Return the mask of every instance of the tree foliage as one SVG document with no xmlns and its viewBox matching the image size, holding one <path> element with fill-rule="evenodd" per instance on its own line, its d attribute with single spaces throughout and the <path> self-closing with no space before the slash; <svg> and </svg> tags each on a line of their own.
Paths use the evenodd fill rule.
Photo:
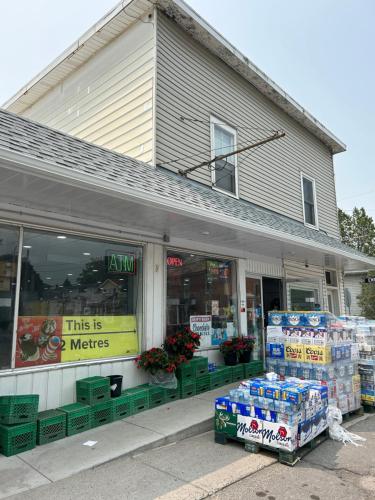
<svg viewBox="0 0 375 500">
<path fill-rule="evenodd" d="M 373 219 L 368 215 L 363 207 L 359 208 L 355 207 L 351 216 L 339 208 L 338 213 L 341 238 L 345 244 L 370 256 L 375 256 L 375 225 Z"/>
<path fill-rule="evenodd" d="M 369 319 L 375 319 L 375 283 L 367 283 L 363 282 L 361 285 L 362 289 L 361 293 L 358 298 L 358 303 L 360 306 L 362 311 L 362 315 Z M 368 276 L 371 277 L 375 277 L 375 271 L 369 271 Z"/>
</svg>

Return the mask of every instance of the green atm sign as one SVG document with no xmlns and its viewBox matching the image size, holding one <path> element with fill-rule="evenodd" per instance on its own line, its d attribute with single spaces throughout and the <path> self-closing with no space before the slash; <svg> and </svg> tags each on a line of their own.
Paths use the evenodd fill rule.
<svg viewBox="0 0 375 500">
<path fill-rule="evenodd" d="M 109 251 L 106 256 L 107 265 L 106 265 L 108 273 L 117 274 L 129 274 L 133 275 L 136 274 L 136 258 L 134 254 L 128 253 L 121 253 Z"/>
</svg>

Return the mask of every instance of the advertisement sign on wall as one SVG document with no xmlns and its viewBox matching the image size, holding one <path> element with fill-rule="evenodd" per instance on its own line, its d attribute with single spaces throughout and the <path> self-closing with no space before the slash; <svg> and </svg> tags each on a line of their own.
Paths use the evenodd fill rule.
<svg viewBox="0 0 375 500">
<path fill-rule="evenodd" d="M 211 346 L 212 336 L 212 317 L 209 315 L 205 315 L 201 316 L 190 316 L 190 329 L 195 333 L 201 335 L 200 343 L 201 347 L 207 347 Z"/>
<path fill-rule="evenodd" d="M 138 340 L 136 320 L 136 316 L 58 316 L 54 317 L 32 316 L 22 316 L 18 320 L 16 358 L 16 367 L 38 366 L 63 362 L 131 355 L 138 353 Z"/>
</svg>

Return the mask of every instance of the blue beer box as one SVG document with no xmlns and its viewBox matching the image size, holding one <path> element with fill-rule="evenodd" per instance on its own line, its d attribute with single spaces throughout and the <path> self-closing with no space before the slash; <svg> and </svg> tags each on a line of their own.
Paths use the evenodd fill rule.
<svg viewBox="0 0 375 500">
<path fill-rule="evenodd" d="M 265 398 L 276 399 L 276 400 L 280 399 L 281 395 L 281 389 L 280 385 L 268 383 L 264 387 L 264 396 Z"/>
<path fill-rule="evenodd" d="M 266 348 L 268 357 L 273 358 L 280 359 L 284 359 L 284 344 L 278 343 L 268 343 Z"/>
<path fill-rule="evenodd" d="M 304 313 L 298 312 L 287 312 L 289 313 L 285 313 L 285 326 L 294 327 L 306 326 L 305 325 L 305 317 Z"/>
<path fill-rule="evenodd" d="M 244 403 L 235 403 L 237 406 L 237 413 L 238 413 L 243 416 L 250 416 L 250 411 L 251 407 L 250 404 Z"/>
<path fill-rule="evenodd" d="M 283 313 L 279 312 L 269 312 L 268 315 L 268 324 L 271 326 L 284 326 L 285 322 L 285 317 Z"/>
<path fill-rule="evenodd" d="M 250 394 L 253 396 L 263 396 L 264 394 L 264 388 L 265 382 L 259 380 L 253 379 L 250 386 Z"/>
<path fill-rule="evenodd" d="M 329 316 L 327 313 L 313 312 L 308 312 L 304 313 L 304 322 L 306 326 L 316 328 L 327 328 L 329 325 L 330 319 L 329 321 Z"/>
<path fill-rule="evenodd" d="M 318 398 L 322 400 L 324 399 L 328 399 L 328 387 L 323 385 L 319 385 L 315 384 L 315 385 L 310 386 L 309 393 L 309 397 L 312 398 L 316 396 Z"/>
<path fill-rule="evenodd" d="M 290 385 L 292 386 L 282 388 L 281 398 L 284 402 L 285 401 L 295 404 L 299 404 L 305 400 L 306 400 L 308 393 L 308 389 L 306 388 L 301 388 L 294 385 Z"/>
<path fill-rule="evenodd" d="M 228 396 L 224 396 L 226 397 L 222 397 L 216 398 L 215 403 L 215 408 L 216 410 L 220 410 L 228 412 L 231 411 L 230 406 L 230 400 Z"/>
</svg>

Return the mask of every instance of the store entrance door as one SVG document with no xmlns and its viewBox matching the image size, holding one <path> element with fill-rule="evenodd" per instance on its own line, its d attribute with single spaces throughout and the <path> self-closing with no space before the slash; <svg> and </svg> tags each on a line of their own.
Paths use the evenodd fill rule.
<svg viewBox="0 0 375 500">
<path fill-rule="evenodd" d="M 264 353 L 263 315 L 262 300 L 261 279 L 259 278 L 246 277 L 247 326 L 247 335 L 255 337 L 255 344 L 253 352 L 253 359 L 263 359 Z"/>
<path fill-rule="evenodd" d="M 264 326 L 267 327 L 268 321 L 268 312 L 274 310 L 283 310 L 283 284 L 281 279 L 264 277 L 262 278 L 263 290 L 263 298 L 264 320 Z"/>
</svg>

